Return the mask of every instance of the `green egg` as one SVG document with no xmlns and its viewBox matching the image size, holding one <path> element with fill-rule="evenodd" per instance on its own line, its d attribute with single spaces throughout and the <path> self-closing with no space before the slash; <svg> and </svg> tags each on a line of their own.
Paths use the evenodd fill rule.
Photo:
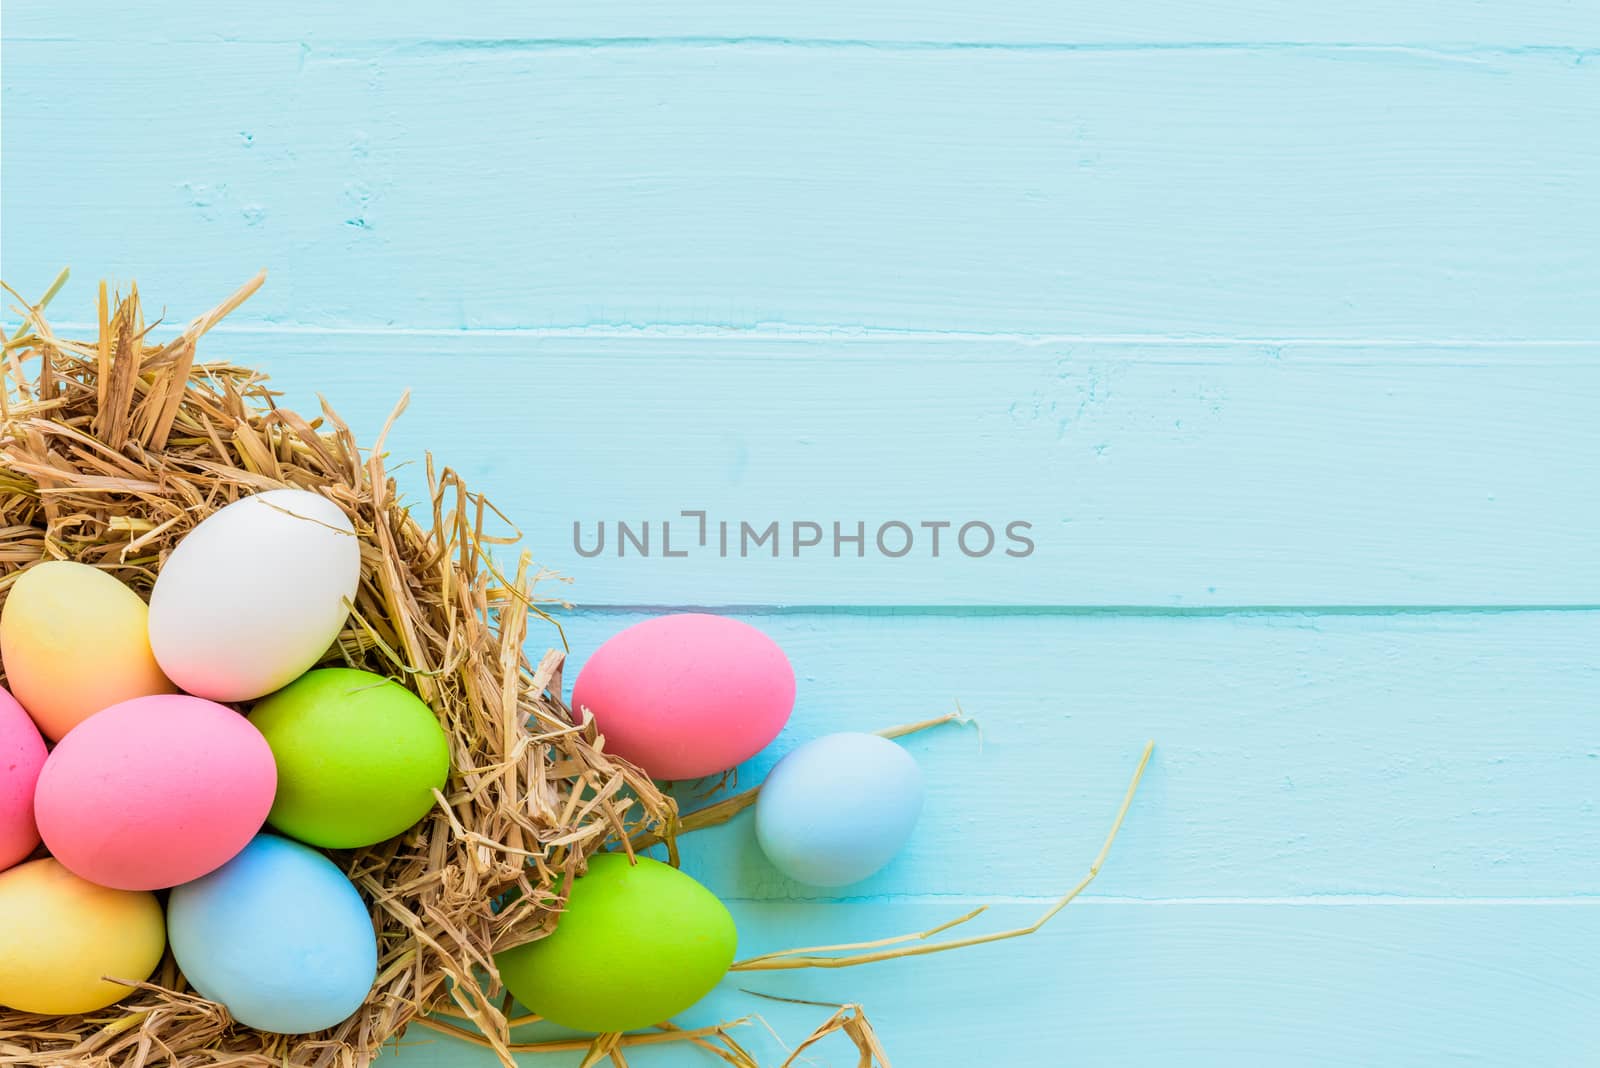
<svg viewBox="0 0 1600 1068">
<path fill-rule="evenodd" d="M 555 931 L 546 938 L 499 953 L 495 960 L 504 984 L 527 1009 L 565 1027 L 597 1033 L 638 1029 L 663 1022 L 697 1002 L 718 984 L 734 959 L 737 934 L 729 911 L 709 890 L 690 877 L 661 862 L 639 857 L 634 865 L 622 854 L 602 854 L 591 858 L 587 874 L 576 880 Z"/>
<path fill-rule="evenodd" d="M 375 844 L 404 832 L 420 820 L 436 803 L 432 791 L 443 788 L 449 772 L 449 741 L 433 712 L 420 698 L 396 682 L 373 673 L 345 668 L 314 669 L 256 704 L 249 718 L 268 741 L 278 768 L 277 794 L 267 821 L 273 828 L 309 844 L 326 848 L 353 848 Z"/>
</svg>

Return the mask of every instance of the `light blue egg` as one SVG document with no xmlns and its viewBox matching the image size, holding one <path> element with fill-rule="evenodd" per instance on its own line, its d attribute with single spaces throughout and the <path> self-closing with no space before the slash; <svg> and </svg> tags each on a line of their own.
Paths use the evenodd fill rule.
<svg viewBox="0 0 1600 1068">
<path fill-rule="evenodd" d="M 865 879 L 885 866 L 905 844 L 918 818 L 923 798 L 922 776 L 916 762 L 901 746 L 874 734 L 839 733 L 818 738 L 795 749 L 774 766 L 762 788 L 756 806 L 756 834 L 763 851 L 776 868 L 796 881 L 822 887 L 842 886 Z"/>
<path fill-rule="evenodd" d="M 334 1026 L 353 1014 L 368 994 L 376 976 L 377 948 L 371 918 L 355 887 L 331 861 L 313 849 L 277 836 L 261 834 L 227 864 L 211 874 L 172 890 L 167 913 L 169 943 L 180 969 L 199 994 L 224 1004 L 237 1022 L 262 1031 L 300 1035 Z"/>
</svg>

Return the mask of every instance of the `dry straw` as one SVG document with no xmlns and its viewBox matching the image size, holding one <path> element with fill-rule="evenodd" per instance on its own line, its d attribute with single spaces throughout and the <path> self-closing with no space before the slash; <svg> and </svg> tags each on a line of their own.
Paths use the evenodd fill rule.
<svg viewBox="0 0 1600 1068">
<path fill-rule="evenodd" d="M 105 1068 L 232 1066 L 239 1068 L 357 1068 L 414 1022 L 489 1047 L 508 1065 L 517 1053 L 583 1050 L 585 1064 L 627 1065 L 627 1049 L 666 1042 L 692 1043 L 737 1068 L 760 1068 L 733 1033 L 743 1020 L 696 1031 L 672 1027 L 578 1041 L 515 1044 L 510 1029 L 534 1018 L 512 1018 L 492 965 L 492 954 L 552 930 L 551 888 L 598 850 L 664 844 L 674 860 L 676 835 L 724 821 L 750 805 L 756 791 L 731 796 L 679 821 L 676 803 L 629 763 L 609 756 L 590 724 L 576 723 L 560 698 L 562 653 L 551 652 L 535 665 L 524 653 L 530 615 L 547 619 L 534 590 L 545 575 L 522 553 L 512 574 L 499 570 L 489 551 L 517 540 L 490 530 L 511 525 L 449 469 L 426 462 L 427 498 L 408 508 L 386 470 L 382 438 L 366 452 L 328 405 L 312 420 L 280 407 L 261 374 L 243 367 L 195 362 L 200 337 L 263 284 L 259 276 L 165 344 L 151 341 L 136 289 L 124 300 L 99 289 L 99 336 L 83 342 L 58 338 L 42 314 L 66 273 L 40 301 L 19 306 L 20 326 L 4 343 L 0 405 L 0 599 L 21 570 L 42 559 L 68 559 L 98 566 L 146 595 L 168 551 L 203 518 L 240 497 L 280 486 L 310 489 L 339 504 L 362 535 L 362 575 L 351 618 L 326 660 L 387 674 L 410 686 L 434 708 L 452 738 L 452 775 L 433 812 L 408 834 L 379 846 L 333 854 L 369 902 L 381 952 L 377 982 L 360 1012 L 334 1029 L 310 1036 L 276 1036 L 233 1025 L 224 1009 L 188 990 L 169 955 L 151 980 L 118 1005 L 78 1017 L 41 1017 L 0 1009 L 0 1064 Z M 927 939 L 977 916 L 977 911 L 932 931 L 862 945 L 821 947 L 767 955 L 735 964 L 736 971 L 845 966 L 1010 938 L 1033 931 L 1093 880 L 1117 830 L 1115 826 L 1087 877 L 1035 926 L 937 943 Z M 859 1005 L 843 1005 L 795 1049 L 790 1064 L 825 1036 L 840 1032 L 859 1049 L 861 1066 L 889 1064 Z M 901 734 L 955 720 L 949 716 L 883 732 Z M 1138 780 L 1137 773 L 1115 823 L 1120 826 Z"/>
</svg>

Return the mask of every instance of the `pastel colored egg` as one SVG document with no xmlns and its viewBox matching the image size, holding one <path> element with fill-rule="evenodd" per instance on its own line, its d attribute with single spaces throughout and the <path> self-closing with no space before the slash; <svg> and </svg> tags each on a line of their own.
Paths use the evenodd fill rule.
<svg viewBox="0 0 1600 1068">
<path fill-rule="evenodd" d="M 271 751 L 262 735 L 243 716 L 224 706 L 188 695 L 158 695 L 116 704 L 85 721 L 58 743 L 39 774 L 34 809 L 40 833 L 50 853 L 79 876 L 105 886 L 128 890 L 148 890 L 174 886 L 213 871 L 241 851 L 264 822 L 274 797 L 276 774 Z"/>
<path fill-rule="evenodd" d="M 8 868 L 26 858 L 40 842 L 34 812 L 34 797 L 36 781 L 47 756 L 46 746 L 36 727 L 22 707 L 6 690 L 0 687 L 0 870 Z"/>
<path fill-rule="evenodd" d="M 224 1004 L 237 1022 L 265 1032 L 303 1034 L 334 1027 L 362 1005 L 377 975 L 377 946 L 370 915 L 355 887 L 329 859 L 304 845 L 263 833 L 218 871 L 172 890 L 168 907 L 168 933 L 175 959 L 190 984 L 205 997 Z"/>
<path fill-rule="evenodd" d="M 186 692 L 223 702 L 250 700 L 283 687 L 326 655 L 343 626 L 356 593 L 360 568 L 359 544 L 350 520 L 334 502 L 309 491 L 285 489 L 264 492 L 229 504 L 204 520 L 179 543 L 161 567 L 151 596 L 149 627 L 151 647 L 164 672 Z"/>
<path fill-rule="evenodd" d="M 716 986 L 733 962 L 737 939 L 733 919 L 721 902 L 697 881 L 664 863 L 641 857 L 631 864 L 624 854 L 601 854 L 590 858 L 587 873 L 575 880 L 555 931 L 543 939 L 499 953 L 495 959 L 503 983 L 526 1008 L 562 1026 L 593 1032 L 625 1031 L 660 1023 L 692 1006 Z"/>
<path fill-rule="evenodd" d="M 297 839 L 329 849 L 368 846 L 400 834 L 418 822 L 435 805 L 434 790 L 444 788 L 450 767 L 449 741 L 435 714 L 419 697 L 395 681 L 370 672 L 344 668 L 315 669 L 257 703 L 249 718 L 270 745 L 278 768 L 278 792 L 268 820 L 273 827 Z"/>
<path fill-rule="evenodd" d="M 153 894 L 103 888 L 80 878 L 51 858 L 28 862 L 0 874 L 0 1004 L 19 1011 L 51 1015 L 86 1013 L 109 1006 L 132 993 L 131 988 L 106 977 L 136 982 L 146 980 L 159 964 L 166 942 L 161 908 Z"/>
<path fill-rule="evenodd" d="M 662 616 L 628 627 L 602 644 L 583 667 L 573 689 L 572 708 L 591 712 L 608 748 L 658 779 L 687 779 L 720 773 L 755 755 L 781 731 L 794 706 L 796 676 L 781 648 L 765 634 L 744 622 L 707 614 L 687 613 Z"/>
<path fill-rule="evenodd" d="M 57 741 L 78 723 L 109 705 L 137 697 L 176 691 L 153 657 L 148 634 L 149 609 L 137 593 L 101 569 L 70 561 L 46 561 L 32 565 L 16 579 L 0 613 L 0 652 L 10 689 L 46 737 Z"/>
<path fill-rule="evenodd" d="M 884 867 L 902 848 L 915 826 L 923 801 L 922 776 L 916 762 L 901 746 L 877 735 L 840 732 L 805 743 L 782 758 L 769 773 L 756 802 L 755 827 L 761 849 L 777 869 L 797 881 L 820 887 L 841 886 L 861 881 Z"/>
</svg>

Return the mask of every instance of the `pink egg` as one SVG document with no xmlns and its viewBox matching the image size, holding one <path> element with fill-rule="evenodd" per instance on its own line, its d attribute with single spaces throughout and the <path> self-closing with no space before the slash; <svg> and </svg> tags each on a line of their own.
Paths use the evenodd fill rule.
<svg viewBox="0 0 1600 1068">
<path fill-rule="evenodd" d="M 722 772 L 754 755 L 780 733 L 793 708 L 796 686 L 793 670 L 781 648 L 762 632 L 742 622 L 708 614 L 691 613 L 662 616 L 627 628 L 602 644 L 586 662 L 573 688 L 573 709 L 590 711 L 606 740 L 606 749 L 633 762 L 657 779 L 689 779 Z"/>
<path fill-rule="evenodd" d="M 39 776 L 34 805 L 39 831 L 50 853 L 76 875 L 98 885 L 125 890 L 150 890 L 174 886 L 210 873 L 237 855 L 260 829 L 273 803 L 277 772 L 268 742 L 247 719 L 223 705 L 187 695 L 154 695 L 126 701 L 96 713 L 71 730 L 55 747 Z"/>
<path fill-rule="evenodd" d="M 0 871 L 10 867 L 26 858 L 40 842 L 34 814 L 34 794 L 36 781 L 47 756 L 46 746 L 38 730 L 27 713 L 8 691 L 0 687 Z"/>
</svg>

